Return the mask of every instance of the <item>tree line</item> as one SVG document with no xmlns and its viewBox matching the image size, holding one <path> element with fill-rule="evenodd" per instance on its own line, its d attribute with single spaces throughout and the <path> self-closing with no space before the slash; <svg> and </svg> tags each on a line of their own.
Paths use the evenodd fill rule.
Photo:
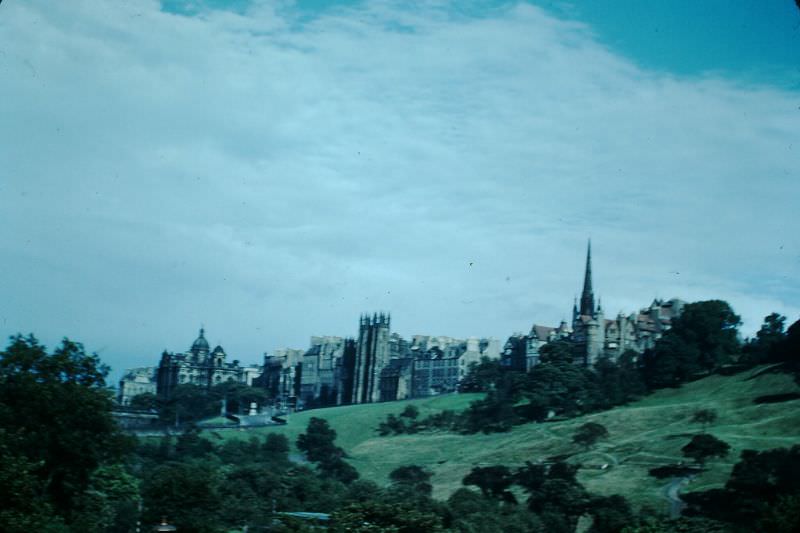
<svg viewBox="0 0 800 533">
<path fill-rule="evenodd" d="M 539 363 L 527 372 L 504 369 L 498 360 L 484 359 L 471 367 L 461 386 L 463 392 L 484 392 L 486 397 L 475 401 L 463 412 L 444 412 L 425 418 L 390 415 L 378 428 L 379 434 L 386 435 L 443 429 L 465 433 L 509 431 L 514 425 L 556 418 L 569 418 L 622 405 L 662 388 L 672 387 L 719 372 L 726 373 L 742 371 L 758 365 L 774 363 L 776 371 L 791 372 L 800 381 L 800 320 L 785 329 L 786 318 L 774 313 L 768 316 L 754 338 L 741 341 L 738 332 L 740 318 L 726 302 L 717 299 L 686 304 L 680 317 L 673 319 L 671 328 L 649 349 L 640 354 L 628 349 L 616 361 L 602 356 L 592 368 L 575 363 L 578 346 L 564 339 L 549 343 L 540 348 Z"/>
</svg>

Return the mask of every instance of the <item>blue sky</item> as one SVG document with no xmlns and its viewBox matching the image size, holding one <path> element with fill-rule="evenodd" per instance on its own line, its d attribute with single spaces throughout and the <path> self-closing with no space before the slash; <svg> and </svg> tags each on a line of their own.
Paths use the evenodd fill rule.
<svg viewBox="0 0 800 533">
<path fill-rule="evenodd" d="M 800 246 L 796 208 L 800 194 L 800 87 L 798 83 L 800 12 L 792 2 L 568 2 L 515 3 L 405 2 L 136 2 L 86 0 L 58 3 L 3 1 L 0 17 L 0 277 L 0 336 L 32 331 L 50 345 L 66 334 L 100 353 L 115 369 L 155 363 L 161 349 L 186 350 L 203 323 L 211 343 L 221 343 L 234 358 L 250 363 L 278 347 L 306 347 L 311 335 L 354 335 L 359 313 L 388 310 L 400 335 L 506 336 L 566 318 L 581 284 L 586 241 L 592 237 L 596 291 L 608 313 L 632 312 L 656 298 L 727 299 L 743 317 L 745 335 L 755 331 L 764 315 L 774 311 L 800 319 Z"/>
</svg>

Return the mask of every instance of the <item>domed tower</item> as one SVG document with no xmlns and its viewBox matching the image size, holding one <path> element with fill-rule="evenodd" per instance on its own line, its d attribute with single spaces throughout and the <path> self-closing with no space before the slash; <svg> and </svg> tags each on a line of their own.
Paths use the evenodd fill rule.
<svg viewBox="0 0 800 533">
<path fill-rule="evenodd" d="M 201 327 L 198 338 L 193 343 L 190 349 L 191 354 L 196 362 L 201 364 L 205 362 L 208 357 L 210 349 L 209 343 L 207 341 L 204 336 L 204 329 Z"/>
</svg>

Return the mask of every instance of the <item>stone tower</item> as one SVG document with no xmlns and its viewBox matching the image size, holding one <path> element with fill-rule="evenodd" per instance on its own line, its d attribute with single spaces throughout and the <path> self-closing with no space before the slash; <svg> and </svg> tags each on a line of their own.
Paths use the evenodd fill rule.
<svg viewBox="0 0 800 533">
<path fill-rule="evenodd" d="M 353 377 L 353 389 L 352 403 L 365 403 L 380 401 L 380 392 L 379 387 L 381 372 L 388 364 L 390 356 L 389 342 L 390 332 L 390 315 L 376 314 L 372 316 L 364 315 L 360 317 L 359 329 Z"/>
</svg>

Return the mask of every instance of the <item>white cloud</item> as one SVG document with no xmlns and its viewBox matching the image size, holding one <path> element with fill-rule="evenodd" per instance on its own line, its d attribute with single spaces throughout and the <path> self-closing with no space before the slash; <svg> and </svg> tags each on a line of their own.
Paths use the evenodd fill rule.
<svg viewBox="0 0 800 533">
<path fill-rule="evenodd" d="M 522 5 L 480 18 L 455 17 L 443 8 L 400 9 L 389 3 L 328 13 L 302 25 L 264 3 L 244 15 L 212 11 L 193 18 L 159 12 L 157 2 L 123 3 L 82 0 L 68 3 L 20 2 L 2 6 L 0 68 L 0 273 L 7 282 L 0 291 L 0 332 L 35 331 L 50 343 L 64 333 L 106 350 L 103 355 L 115 368 L 154 362 L 160 349 L 187 346 L 199 322 L 237 358 L 250 362 L 279 345 L 304 346 L 311 334 L 353 334 L 359 312 L 390 309 L 398 332 L 503 336 L 536 322 L 551 323 L 565 317 L 580 286 L 586 237 L 595 242 L 595 285 L 609 312 L 630 311 L 655 297 L 726 298 L 744 318 L 749 332 L 773 309 L 797 319 L 799 246 L 795 211 L 798 196 L 797 93 L 717 78 L 677 78 L 641 69 L 597 43 L 588 28 Z"/>
</svg>

